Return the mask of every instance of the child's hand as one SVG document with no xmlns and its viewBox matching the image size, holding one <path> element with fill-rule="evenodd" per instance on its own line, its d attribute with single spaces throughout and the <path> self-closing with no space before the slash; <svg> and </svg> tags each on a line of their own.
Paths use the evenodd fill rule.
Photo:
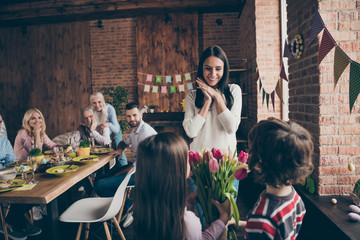
<svg viewBox="0 0 360 240">
<path fill-rule="evenodd" d="M 245 228 L 246 224 L 246 221 L 240 220 L 239 220 L 238 224 L 240 228 Z M 227 227 L 231 225 L 236 225 L 235 219 L 233 217 L 232 219 L 228 221 L 227 225 L 226 225 Z"/>
<path fill-rule="evenodd" d="M 228 222 L 230 217 L 231 209 L 231 204 L 230 207 L 230 211 L 223 206 L 217 201 L 213 199 L 211 199 L 212 203 L 217 207 L 220 215 L 219 219 L 225 223 L 223 224 L 227 225 Z"/>
</svg>

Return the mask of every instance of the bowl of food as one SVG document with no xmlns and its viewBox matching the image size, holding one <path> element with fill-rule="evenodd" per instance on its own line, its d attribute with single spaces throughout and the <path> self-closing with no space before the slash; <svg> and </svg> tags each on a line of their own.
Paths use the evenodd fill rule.
<svg viewBox="0 0 360 240">
<path fill-rule="evenodd" d="M 15 178 L 17 174 L 16 170 L 14 169 L 16 168 L 10 168 L 12 169 L 8 169 L 6 170 L 0 171 L 0 180 L 11 180 Z"/>
<path fill-rule="evenodd" d="M 19 174 L 23 173 L 27 173 L 31 171 L 31 170 L 30 166 L 25 164 L 20 164 L 22 165 L 19 165 L 15 167 L 15 171 Z"/>
<path fill-rule="evenodd" d="M 58 166 L 63 165 L 67 163 L 73 159 L 71 157 L 61 156 L 54 156 L 48 159 L 46 159 L 46 162 L 42 162 L 42 164 L 51 163 L 55 164 L 54 165 L 54 166 Z"/>
<path fill-rule="evenodd" d="M 74 165 L 61 165 L 59 166 L 53 167 L 46 170 L 46 173 L 60 177 L 68 175 L 72 172 L 76 171 L 79 167 L 80 166 Z"/>
<path fill-rule="evenodd" d="M 76 163 L 83 164 L 88 164 L 94 162 L 92 161 L 97 161 L 99 158 L 99 156 L 93 155 L 88 155 L 86 156 L 81 156 L 73 158 L 72 161 Z"/>
<path fill-rule="evenodd" d="M 71 146 L 68 146 L 65 151 L 65 156 L 73 158 L 76 157 L 77 154 L 75 149 Z"/>
</svg>

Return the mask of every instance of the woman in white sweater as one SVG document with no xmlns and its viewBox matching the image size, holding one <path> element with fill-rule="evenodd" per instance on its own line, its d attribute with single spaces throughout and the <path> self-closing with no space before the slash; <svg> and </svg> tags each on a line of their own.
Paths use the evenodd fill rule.
<svg viewBox="0 0 360 240">
<path fill-rule="evenodd" d="M 193 139 L 190 145 L 190 150 L 194 152 L 206 148 L 210 149 L 214 147 L 219 149 L 223 149 L 226 153 L 229 149 L 233 153 L 236 149 L 237 142 L 236 139 L 236 132 L 240 123 L 241 118 L 242 98 L 241 88 L 235 84 L 228 84 L 229 80 L 229 65 L 227 57 L 225 53 L 220 47 L 215 45 L 207 48 L 202 54 L 199 61 L 197 77 L 196 81 L 198 89 L 188 92 L 185 102 L 185 115 L 183 125 L 185 131 L 189 138 Z M 193 179 L 188 179 L 190 186 L 192 192 L 197 189 Z M 232 184 L 236 190 L 238 189 L 239 181 L 235 180 Z M 200 217 L 202 214 L 202 210 L 199 204 L 196 205 Z M 204 218 L 201 218 L 202 224 L 204 228 Z"/>
<path fill-rule="evenodd" d="M 229 72 L 229 64 L 225 52 L 218 46 L 213 46 L 206 49 L 200 57 L 197 78 L 197 90 L 190 91 L 186 96 L 185 105 L 185 117 L 183 123 L 183 127 L 189 138 L 193 139 L 190 145 L 190 151 L 196 151 L 202 149 L 215 147 L 219 149 L 235 151 L 237 142 L 236 139 L 236 132 L 240 123 L 241 118 L 242 98 L 241 88 L 235 84 L 228 84 Z"/>
</svg>

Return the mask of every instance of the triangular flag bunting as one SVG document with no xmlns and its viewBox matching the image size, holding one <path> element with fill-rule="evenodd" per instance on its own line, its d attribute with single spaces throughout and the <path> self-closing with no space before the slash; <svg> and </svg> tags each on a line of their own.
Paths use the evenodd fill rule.
<svg viewBox="0 0 360 240">
<path fill-rule="evenodd" d="M 144 92 L 149 92 L 150 90 L 150 85 L 145 85 L 144 88 Z"/>
<path fill-rule="evenodd" d="M 170 86 L 170 93 L 176 93 L 176 86 Z"/>
<path fill-rule="evenodd" d="M 286 75 L 284 65 L 282 60 L 281 65 L 280 77 L 285 80 L 288 81 L 288 79 Z"/>
<path fill-rule="evenodd" d="M 259 80 L 259 92 L 260 92 L 262 88 L 262 83 L 260 78 Z"/>
<path fill-rule="evenodd" d="M 147 81 L 151 82 L 152 80 L 153 75 L 149 74 L 147 74 L 147 76 L 146 81 Z"/>
<path fill-rule="evenodd" d="M 284 102 L 282 96 L 282 92 L 280 84 L 280 80 L 283 81 L 281 80 L 283 79 L 279 79 L 275 88 L 275 91 L 277 95 L 283 104 Z"/>
<path fill-rule="evenodd" d="M 309 48 L 315 39 L 316 37 L 325 27 L 324 23 L 318 11 L 316 11 L 312 21 L 312 25 L 311 30 L 308 47 Z"/>
<path fill-rule="evenodd" d="M 293 58 L 293 55 L 291 54 L 289 46 L 287 41 L 285 38 L 284 48 L 283 57 L 292 58 Z"/>
<path fill-rule="evenodd" d="M 273 107 L 274 112 L 275 110 L 275 91 L 272 91 L 271 95 L 271 99 Z"/>
<path fill-rule="evenodd" d="M 335 40 L 333 39 L 331 35 L 327 29 L 326 27 L 323 32 L 323 34 L 319 50 L 319 56 L 318 54 L 317 64 L 319 65 L 321 62 L 330 51 L 336 44 L 335 45 Z"/>
<path fill-rule="evenodd" d="M 161 86 L 161 93 L 167 94 L 165 93 L 167 93 L 167 87 L 165 86 Z"/>
<path fill-rule="evenodd" d="M 350 113 L 359 93 L 360 93 L 360 64 L 356 62 L 352 61 L 351 60 L 350 69 L 350 74 L 349 93 L 350 111 Z"/>
<path fill-rule="evenodd" d="M 262 98 L 262 104 L 264 104 L 265 94 L 266 94 L 264 89 L 263 88 L 262 95 L 263 93 Z"/>
<path fill-rule="evenodd" d="M 341 75 L 345 69 L 348 65 L 350 61 L 350 59 L 342 49 L 339 48 L 341 47 L 336 46 L 335 50 L 334 65 L 334 89 Z"/>
<path fill-rule="evenodd" d="M 270 94 L 266 93 L 266 100 L 267 110 L 269 107 L 269 95 Z"/>
<path fill-rule="evenodd" d="M 166 83 L 171 83 L 171 76 L 166 76 Z"/>
<path fill-rule="evenodd" d="M 158 91 L 159 87 L 157 86 L 153 86 L 152 91 L 152 93 L 158 93 Z"/>
</svg>

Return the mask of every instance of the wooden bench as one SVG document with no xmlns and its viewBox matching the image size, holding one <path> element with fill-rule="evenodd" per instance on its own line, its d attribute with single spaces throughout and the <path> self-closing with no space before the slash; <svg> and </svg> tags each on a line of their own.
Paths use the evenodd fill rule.
<svg viewBox="0 0 360 240">
<path fill-rule="evenodd" d="M 302 240 L 319 239 L 330 239 L 343 240 L 347 239 L 360 240 L 360 223 L 349 221 L 347 214 L 350 212 L 349 205 L 353 204 L 350 196 L 346 195 L 326 196 L 313 195 L 300 188 L 296 189 L 304 201 L 307 213 L 306 213 L 298 239 Z M 330 200 L 334 197 L 337 201 L 337 204 L 332 204 Z"/>
</svg>

